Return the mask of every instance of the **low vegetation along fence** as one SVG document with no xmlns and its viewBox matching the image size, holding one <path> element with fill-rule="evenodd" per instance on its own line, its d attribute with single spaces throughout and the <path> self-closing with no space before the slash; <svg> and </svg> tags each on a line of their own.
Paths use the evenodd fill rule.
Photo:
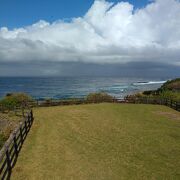
<svg viewBox="0 0 180 180">
<path fill-rule="evenodd" d="M 144 104 L 154 104 L 165 105 L 170 107 L 178 111 L 180 111 L 180 102 L 168 99 L 157 98 L 149 97 L 127 97 L 123 99 L 115 99 L 115 98 L 111 100 L 104 100 L 90 101 L 83 99 L 65 100 L 52 100 L 54 99 L 48 100 L 37 100 L 32 103 L 32 107 L 44 107 L 53 106 L 70 105 L 86 104 L 97 103 L 105 102 L 114 103 L 127 103 Z"/>
<path fill-rule="evenodd" d="M 33 121 L 33 114 L 32 109 L 25 117 L 23 121 L 20 124 L 10 136 L 3 147 L 0 152 L 0 179 L 4 180 L 5 179 L 10 179 L 11 172 L 16 162 L 20 151 L 24 141 L 32 125 Z"/>
<path fill-rule="evenodd" d="M 92 101 L 94 100 L 91 101 L 83 99 L 79 99 L 67 100 L 58 100 L 53 99 L 49 100 L 36 100 L 32 102 L 28 103 L 31 104 L 31 107 L 45 107 L 58 106 L 71 105 L 75 105 L 88 104 L 95 103 L 108 102 L 112 103 L 113 102 L 119 102 L 116 99 L 110 100 Z"/>
<path fill-rule="evenodd" d="M 128 97 L 123 100 L 127 103 L 143 104 L 154 104 L 165 105 L 178 111 L 180 111 L 180 102 L 168 99 L 152 98 L 142 97 L 128 98 Z"/>
</svg>

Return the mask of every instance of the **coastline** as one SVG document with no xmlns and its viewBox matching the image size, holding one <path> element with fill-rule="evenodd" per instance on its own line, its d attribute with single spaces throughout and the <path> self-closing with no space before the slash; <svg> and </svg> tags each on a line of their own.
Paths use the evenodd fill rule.
<svg viewBox="0 0 180 180">
<path fill-rule="evenodd" d="M 110 77 L 106 78 L 102 77 L 65 77 L 35 78 L 29 78 L 31 77 L 23 78 L 19 77 L 13 78 L 9 77 L 7 78 L 3 77 L 5 78 L 0 78 L 0 99 L 8 93 L 19 92 L 24 92 L 30 95 L 35 99 L 41 100 L 48 99 L 71 99 L 75 98 L 82 99 L 86 97 L 89 93 L 100 92 L 105 92 L 118 99 L 122 100 L 125 96 L 147 90 L 155 90 L 161 86 L 163 78 L 152 79 L 140 78 L 132 78 Z"/>
</svg>

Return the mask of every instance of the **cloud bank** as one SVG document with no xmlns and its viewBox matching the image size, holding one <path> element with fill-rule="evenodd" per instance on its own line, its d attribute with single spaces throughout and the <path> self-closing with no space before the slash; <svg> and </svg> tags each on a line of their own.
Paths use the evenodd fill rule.
<svg viewBox="0 0 180 180">
<path fill-rule="evenodd" d="M 156 0 L 149 3 L 146 7 L 139 9 L 135 9 L 132 4 L 125 2 L 114 3 L 103 0 L 96 0 L 86 14 L 82 17 L 74 18 L 69 22 L 58 20 L 52 23 L 42 20 L 30 26 L 11 30 L 5 27 L 0 28 L 0 63 L 15 62 L 23 62 L 23 63 L 35 61 L 46 62 L 79 62 L 104 64 L 109 63 L 117 63 L 121 64 L 139 62 L 150 62 L 167 63 L 171 65 L 180 66 L 180 0 Z"/>
</svg>

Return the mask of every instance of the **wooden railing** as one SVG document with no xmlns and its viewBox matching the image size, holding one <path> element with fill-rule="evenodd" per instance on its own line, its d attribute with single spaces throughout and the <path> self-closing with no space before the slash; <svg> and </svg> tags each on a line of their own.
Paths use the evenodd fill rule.
<svg viewBox="0 0 180 180">
<path fill-rule="evenodd" d="M 145 104 L 154 104 L 165 105 L 170 107 L 178 111 L 180 111 L 180 102 L 169 99 L 156 98 L 150 97 L 127 97 L 123 99 L 119 99 L 119 100 L 115 98 L 109 101 L 102 100 L 102 102 L 117 103 L 128 103 Z M 94 103 L 100 103 L 97 101 L 88 101 L 84 99 L 66 100 L 55 100 L 51 99 L 53 100 L 38 100 L 34 101 L 31 103 L 31 107 L 44 107 L 53 106 L 70 105 L 89 104 Z"/>
<path fill-rule="evenodd" d="M 24 141 L 32 125 L 33 121 L 33 114 L 32 110 L 31 110 L 20 124 L 10 136 L 3 147 L 0 152 L 0 179 L 4 180 L 5 179 L 10 179 L 11 172 L 16 162 L 20 151 Z"/>
<path fill-rule="evenodd" d="M 131 98 L 125 98 L 125 102 L 128 103 L 143 104 L 152 104 L 165 105 L 178 111 L 180 111 L 180 102 L 169 99 L 156 98 L 138 97 L 133 98 L 129 97 Z"/>
<path fill-rule="evenodd" d="M 78 99 L 70 100 L 66 99 L 68 100 L 54 99 L 50 99 L 52 100 L 35 100 L 31 102 L 29 102 L 31 108 L 32 107 L 44 107 L 59 106 L 70 105 L 74 105 L 89 104 L 94 103 L 109 102 L 109 103 L 118 102 L 118 100 L 117 99 L 107 100 L 97 101 L 99 100 L 95 101 L 92 101 L 94 100 L 89 101 L 85 99 Z"/>
</svg>

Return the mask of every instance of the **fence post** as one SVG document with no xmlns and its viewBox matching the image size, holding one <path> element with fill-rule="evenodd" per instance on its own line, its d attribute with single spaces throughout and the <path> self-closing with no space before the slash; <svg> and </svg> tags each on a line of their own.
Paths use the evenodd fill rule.
<svg viewBox="0 0 180 180">
<path fill-rule="evenodd" d="M 29 114 L 28 113 L 27 119 L 28 123 L 28 126 L 29 130 L 31 126 L 31 122 L 30 118 L 31 118 Z"/>
<path fill-rule="evenodd" d="M 22 129 L 22 125 L 21 123 L 20 130 L 21 142 L 21 146 L 23 143 L 23 136 Z"/>
<path fill-rule="evenodd" d="M 25 120 L 25 131 L 27 136 L 27 131 L 28 133 L 27 128 L 27 120 Z"/>
<path fill-rule="evenodd" d="M 31 121 L 35 120 L 34 119 L 33 115 L 33 111 L 31 109 L 30 113 L 31 117 Z"/>
<path fill-rule="evenodd" d="M 0 179 L 10 179 L 11 173 L 13 168 L 15 164 L 19 153 L 22 145 L 28 132 L 29 131 L 32 124 L 33 118 L 33 113 L 31 110 L 30 112 L 24 121 L 19 124 L 19 128 L 18 126 L 11 134 L 9 138 L 6 142 L 2 149 L 4 150 L 0 151 Z M 24 131 L 24 135 L 23 133 Z M 29 130 L 28 129 L 29 127 Z"/>
<path fill-rule="evenodd" d="M 7 168 L 9 175 L 11 172 L 11 162 L 8 148 L 7 147 L 6 154 L 6 158 L 7 164 Z"/>
<path fill-rule="evenodd" d="M 14 143 L 15 153 L 17 157 L 18 155 L 18 149 L 16 137 L 16 134 L 15 134 L 13 139 Z"/>
</svg>

